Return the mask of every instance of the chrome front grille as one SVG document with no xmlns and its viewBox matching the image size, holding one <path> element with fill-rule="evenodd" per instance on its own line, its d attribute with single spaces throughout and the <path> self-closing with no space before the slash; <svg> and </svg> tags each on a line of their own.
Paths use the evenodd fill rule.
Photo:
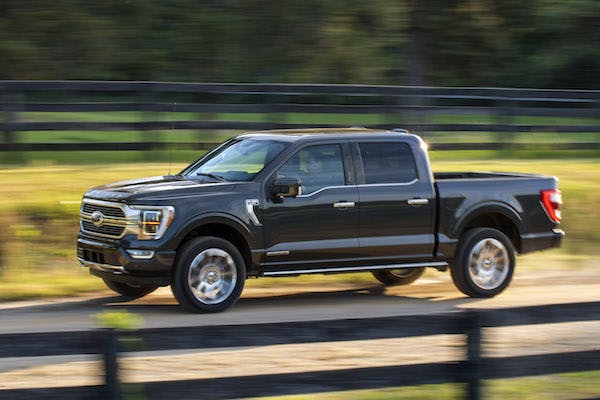
<svg viewBox="0 0 600 400">
<path fill-rule="evenodd" d="M 96 204 L 84 203 L 82 209 L 83 213 L 91 214 L 95 211 L 99 211 L 105 216 L 113 217 L 118 218 L 125 218 L 125 214 L 122 208 L 118 207 L 106 206 L 98 205 Z"/>
<path fill-rule="evenodd" d="M 88 221 L 82 220 L 81 222 L 83 230 L 87 232 L 92 233 L 100 234 L 113 237 L 121 237 L 124 231 L 125 227 L 123 226 L 116 226 L 110 225 L 96 226 L 92 223 Z"/>
<path fill-rule="evenodd" d="M 82 204 L 80 215 L 80 225 L 81 231 L 89 235 L 117 239 L 121 238 L 128 233 L 133 234 L 137 234 L 138 222 L 138 211 L 131 208 L 124 204 L 84 198 Z"/>
</svg>

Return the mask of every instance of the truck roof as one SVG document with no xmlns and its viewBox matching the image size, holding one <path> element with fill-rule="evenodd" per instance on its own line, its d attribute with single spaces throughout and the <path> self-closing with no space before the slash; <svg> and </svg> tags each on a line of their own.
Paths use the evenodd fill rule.
<svg viewBox="0 0 600 400">
<path fill-rule="evenodd" d="M 248 132 L 238 137 L 277 140 L 291 142 L 310 140 L 317 140 L 359 138 L 367 135 L 372 138 L 384 138 L 414 136 L 403 130 L 391 130 L 373 129 L 357 127 L 351 128 L 320 128 L 298 129 L 289 129 L 271 130 Z"/>
</svg>

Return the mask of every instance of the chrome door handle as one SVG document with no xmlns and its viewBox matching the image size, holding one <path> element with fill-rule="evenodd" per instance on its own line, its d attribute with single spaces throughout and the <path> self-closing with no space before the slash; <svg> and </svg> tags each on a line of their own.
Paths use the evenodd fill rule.
<svg viewBox="0 0 600 400">
<path fill-rule="evenodd" d="M 417 198 L 413 199 L 410 199 L 407 201 L 409 205 L 424 205 L 429 203 L 429 200 L 424 198 Z"/>
<path fill-rule="evenodd" d="M 337 202 L 333 204 L 333 207 L 336 208 L 351 208 L 355 207 L 355 202 L 344 201 L 342 202 Z"/>
</svg>

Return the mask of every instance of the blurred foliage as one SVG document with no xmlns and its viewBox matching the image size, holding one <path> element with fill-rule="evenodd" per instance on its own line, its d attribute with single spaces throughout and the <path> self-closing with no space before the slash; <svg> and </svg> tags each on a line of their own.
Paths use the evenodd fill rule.
<svg viewBox="0 0 600 400">
<path fill-rule="evenodd" d="M 188 0 L 140 0 L 89 2 L 74 0 L 37 1 L 25 0 L 2 0 L 0 7 L 0 79 L 106 79 L 129 80 L 274 82 L 301 82 L 499 86 L 600 88 L 600 2 L 593 0 L 558 1 L 554 0 L 455 0 L 387 1 L 329 0 L 281 1 L 251 0 L 210 0 L 199 2 Z"/>
<path fill-rule="evenodd" d="M 96 324 L 101 327 L 122 330 L 132 330 L 139 329 L 143 324 L 143 319 L 140 315 L 129 312 L 125 310 L 120 310 L 118 311 L 104 311 L 94 316 Z"/>
</svg>

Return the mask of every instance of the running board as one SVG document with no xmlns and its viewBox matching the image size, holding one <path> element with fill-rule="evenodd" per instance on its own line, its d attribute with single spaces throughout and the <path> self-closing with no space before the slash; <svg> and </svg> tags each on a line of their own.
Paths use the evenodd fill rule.
<svg viewBox="0 0 600 400">
<path fill-rule="evenodd" d="M 260 275 L 267 276 L 274 276 L 297 275 L 303 274 L 326 273 L 356 272 L 361 271 L 386 270 L 392 269 L 426 267 L 445 268 L 449 266 L 447 262 L 430 262 L 428 263 L 413 263 L 393 265 L 364 266 L 350 267 L 337 267 L 314 269 L 291 270 L 275 271 L 270 271 L 264 272 Z"/>
</svg>

